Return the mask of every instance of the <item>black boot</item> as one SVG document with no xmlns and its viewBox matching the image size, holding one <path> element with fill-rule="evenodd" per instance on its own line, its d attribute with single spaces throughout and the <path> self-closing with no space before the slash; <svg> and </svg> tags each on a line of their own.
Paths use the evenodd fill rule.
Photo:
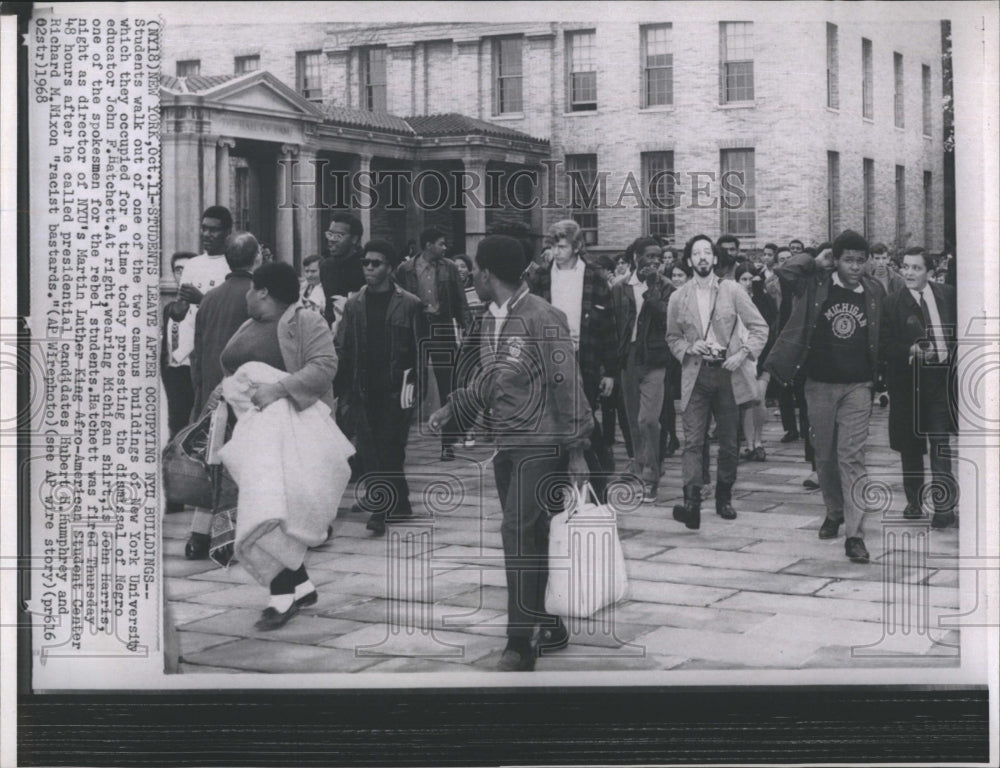
<svg viewBox="0 0 1000 768">
<path fill-rule="evenodd" d="M 675 505 L 673 509 L 673 515 L 674 519 L 685 524 L 687 528 L 694 530 L 700 529 L 701 511 L 701 488 L 698 486 L 684 486 L 684 505 Z"/>
<path fill-rule="evenodd" d="M 718 515 L 726 520 L 731 520 L 736 519 L 737 514 L 731 504 L 732 496 L 732 484 L 724 483 L 720 481 L 717 485 L 716 492 L 716 510 Z"/>
</svg>

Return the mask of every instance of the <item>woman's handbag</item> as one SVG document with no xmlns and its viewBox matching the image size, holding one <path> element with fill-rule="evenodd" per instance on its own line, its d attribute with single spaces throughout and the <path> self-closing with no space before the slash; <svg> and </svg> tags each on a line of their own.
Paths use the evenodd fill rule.
<svg viewBox="0 0 1000 768">
<path fill-rule="evenodd" d="M 215 421 L 217 435 L 221 421 L 223 433 L 227 432 L 228 408 L 224 401 L 217 399 L 214 405 L 207 406 L 193 423 L 179 431 L 164 450 L 163 459 L 163 475 L 166 500 L 172 503 L 204 508 L 213 508 L 213 484 L 207 461 L 207 452 Z M 235 506 L 238 492 L 232 477 L 223 469 L 220 476 L 220 507 Z"/>
<path fill-rule="evenodd" d="M 546 611 L 559 616 L 585 618 L 591 616 L 601 609 L 623 599 L 627 593 L 628 583 L 623 552 L 617 530 L 615 510 L 608 504 L 599 504 L 591 487 L 588 483 L 584 489 L 576 489 L 568 503 L 566 512 L 552 517 L 549 536 L 549 576 L 545 599 Z"/>
</svg>

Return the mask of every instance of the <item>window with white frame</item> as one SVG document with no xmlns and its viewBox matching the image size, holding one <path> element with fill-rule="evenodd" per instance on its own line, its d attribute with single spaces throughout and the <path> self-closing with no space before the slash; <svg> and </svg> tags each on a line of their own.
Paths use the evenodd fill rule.
<svg viewBox="0 0 1000 768">
<path fill-rule="evenodd" d="M 905 167 L 901 165 L 895 165 L 895 172 L 896 221 L 896 242 L 897 248 L 903 247 L 906 237 L 906 210 L 905 187 Z"/>
<path fill-rule="evenodd" d="M 597 75 L 596 34 L 593 30 L 568 32 L 566 37 L 568 66 L 568 93 L 569 111 L 593 111 L 597 109 Z"/>
<path fill-rule="evenodd" d="M 723 234 L 744 235 L 754 235 L 756 231 L 755 164 L 754 149 L 728 149 L 721 151 L 720 164 L 720 187 L 721 229 Z"/>
<path fill-rule="evenodd" d="M 873 72 L 873 50 L 871 41 L 862 37 L 862 97 L 863 117 L 869 119 L 874 119 L 874 95 Z"/>
<path fill-rule="evenodd" d="M 369 47 L 360 50 L 360 102 L 362 109 L 372 112 L 387 112 L 387 71 L 386 62 L 387 50 L 383 47 Z"/>
<path fill-rule="evenodd" d="M 839 61 L 838 28 L 835 24 L 827 23 L 826 28 L 827 50 L 827 107 L 834 109 L 839 109 Z"/>
<path fill-rule="evenodd" d="M 671 105 L 673 101 L 673 59 L 672 24 L 658 24 L 641 26 L 641 49 L 643 82 L 642 87 L 642 107 Z"/>
<path fill-rule="evenodd" d="M 874 237 L 875 199 L 874 159 L 863 158 L 863 235 L 870 242 Z"/>
<path fill-rule="evenodd" d="M 493 79 L 493 115 L 499 115 L 523 112 L 523 37 L 518 37 L 493 38 L 492 45 Z"/>
<path fill-rule="evenodd" d="M 322 101 L 321 68 L 321 52 L 317 51 L 296 52 L 296 82 L 298 92 L 308 100 L 317 102 Z"/>
<path fill-rule="evenodd" d="M 721 86 L 720 101 L 724 104 L 754 100 L 754 54 L 753 22 L 721 22 L 720 29 L 721 63 L 720 61 Z"/>
<path fill-rule="evenodd" d="M 828 163 L 828 184 L 827 195 L 828 217 L 828 239 L 833 240 L 840 231 L 840 157 L 838 152 L 828 151 L 827 155 Z"/>
<path fill-rule="evenodd" d="M 234 62 L 234 73 L 238 75 L 260 70 L 260 55 L 249 55 L 244 56 L 235 57 Z"/>
<path fill-rule="evenodd" d="M 896 127 L 903 128 L 905 124 L 904 89 L 904 76 L 903 57 L 901 53 L 894 52 L 893 56 L 894 64 L 894 123 Z"/>
<path fill-rule="evenodd" d="M 932 89 L 931 68 L 926 65 L 922 65 L 922 114 L 923 134 L 926 136 L 932 136 Z"/>
<path fill-rule="evenodd" d="M 596 154 L 578 154 L 576 155 L 566 155 L 565 159 L 572 219 L 579 225 L 587 245 L 596 245 L 598 241 L 598 214 L 599 192 Z"/>
<path fill-rule="evenodd" d="M 200 60 L 194 59 L 190 60 L 181 60 L 176 62 L 176 77 L 192 77 L 200 75 Z"/>
<path fill-rule="evenodd" d="M 675 215 L 676 203 L 675 194 L 676 176 L 674 172 L 673 151 L 642 152 L 642 189 L 647 201 L 645 234 L 671 237 L 675 236 Z"/>
</svg>

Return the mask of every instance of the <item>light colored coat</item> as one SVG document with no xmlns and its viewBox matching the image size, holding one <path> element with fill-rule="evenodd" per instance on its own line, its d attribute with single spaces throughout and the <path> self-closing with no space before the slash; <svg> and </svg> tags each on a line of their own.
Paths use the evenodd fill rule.
<svg viewBox="0 0 1000 768">
<path fill-rule="evenodd" d="M 713 283 L 711 301 L 716 303 L 712 324 L 716 337 L 723 344 L 728 338 L 727 357 L 731 357 L 744 347 L 750 353 L 747 362 L 731 374 L 734 396 L 738 405 L 758 399 L 756 383 L 756 361 L 768 339 L 768 326 L 744 289 L 734 281 L 716 279 Z M 681 388 L 681 409 L 686 408 L 703 361 L 702 356 L 689 354 L 692 344 L 705 337 L 697 302 L 695 280 L 690 280 L 671 295 L 668 307 L 666 339 L 673 354 L 682 364 Z M 737 326 L 738 319 L 745 326 L 747 333 L 744 342 Z"/>
</svg>

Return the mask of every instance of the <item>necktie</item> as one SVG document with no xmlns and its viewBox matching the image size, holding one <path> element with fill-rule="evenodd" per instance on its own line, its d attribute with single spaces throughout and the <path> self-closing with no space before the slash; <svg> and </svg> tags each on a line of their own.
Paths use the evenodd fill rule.
<svg viewBox="0 0 1000 768">
<path fill-rule="evenodd" d="M 941 341 L 939 335 L 932 322 L 928 305 L 925 299 L 927 288 L 920 293 L 920 305 L 924 320 L 925 329 L 932 344 L 935 350 L 937 361 L 944 362 L 946 355 L 943 351 Z"/>
<path fill-rule="evenodd" d="M 175 321 L 170 321 L 171 352 L 176 352 L 179 346 L 179 324 Z"/>
</svg>

